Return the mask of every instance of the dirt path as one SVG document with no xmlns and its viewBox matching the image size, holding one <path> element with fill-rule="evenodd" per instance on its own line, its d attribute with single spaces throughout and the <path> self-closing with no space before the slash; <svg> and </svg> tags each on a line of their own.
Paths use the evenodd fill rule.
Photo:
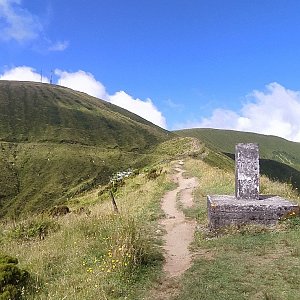
<svg viewBox="0 0 300 300">
<path fill-rule="evenodd" d="M 183 161 L 180 161 L 173 167 L 176 173 L 173 176 L 172 180 L 178 184 L 178 187 L 174 190 L 166 193 L 161 202 L 162 208 L 166 216 L 160 223 L 165 228 L 166 232 L 163 238 L 165 242 L 164 247 L 165 262 L 164 267 L 165 276 L 160 279 L 155 286 L 153 286 L 145 300 L 165 300 L 174 299 L 180 290 L 181 286 L 180 276 L 191 266 L 192 256 L 189 250 L 189 245 L 193 240 L 196 222 L 191 220 L 186 219 L 184 213 L 178 208 L 179 204 L 183 207 L 191 207 L 193 204 L 193 192 L 198 183 L 195 178 L 183 178 L 184 166 Z"/>
<path fill-rule="evenodd" d="M 177 183 L 178 187 L 174 190 L 167 193 L 162 200 L 162 208 L 166 215 L 166 219 L 162 220 L 161 223 L 165 228 L 166 231 L 164 248 L 165 252 L 165 261 L 164 270 L 168 278 L 179 276 L 190 267 L 192 258 L 188 248 L 193 239 L 196 222 L 186 219 L 184 213 L 180 210 L 178 208 L 177 200 L 179 195 L 179 200 L 184 207 L 191 207 L 193 204 L 193 189 L 197 186 L 197 182 L 195 178 L 189 178 L 187 179 L 182 176 L 183 172 L 183 163 L 181 160 L 175 167 L 176 174 L 173 177 L 173 181 Z"/>
</svg>

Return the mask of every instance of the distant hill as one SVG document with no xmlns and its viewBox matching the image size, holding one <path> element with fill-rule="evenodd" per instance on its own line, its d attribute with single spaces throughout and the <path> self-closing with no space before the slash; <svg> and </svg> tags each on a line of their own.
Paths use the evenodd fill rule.
<svg viewBox="0 0 300 300">
<path fill-rule="evenodd" d="M 235 144 L 240 143 L 246 143 L 251 142 L 259 144 L 260 154 L 260 165 L 261 173 L 267 175 L 269 178 L 292 183 L 295 188 L 300 188 L 300 143 L 292 142 L 275 136 L 271 136 L 253 133 L 228 130 L 199 128 L 195 129 L 189 129 L 176 131 L 176 133 L 182 136 L 194 137 L 205 143 L 209 147 L 224 154 L 233 159 L 234 160 Z"/>
<path fill-rule="evenodd" d="M 152 158 L 148 155 L 153 147 L 171 138 L 175 135 L 159 127 L 126 110 L 104 101 L 70 89 L 59 86 L 39 83 L 29 82 L 0 81 L 0 217 L 7 214 L 17 215 L 22 212 L 40 210 L 64 201 L 73 194 L 108 181 L 110 175 L 114 172 L 131 167 L 143 166 Z"/>
</svg>

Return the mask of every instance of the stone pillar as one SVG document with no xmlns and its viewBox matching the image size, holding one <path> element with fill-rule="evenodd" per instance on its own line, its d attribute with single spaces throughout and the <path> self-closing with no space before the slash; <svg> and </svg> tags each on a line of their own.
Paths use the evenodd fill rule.
<svg viewBox="0 0 300 300">
<path fill-rule="evenodd" d="M 259 151 L 258 144 L 250 143 L 246 144 L 240 143 L 235 146 L 235 195 L 237 199 L 246 200 L 259 200 Z"/>
</svg>

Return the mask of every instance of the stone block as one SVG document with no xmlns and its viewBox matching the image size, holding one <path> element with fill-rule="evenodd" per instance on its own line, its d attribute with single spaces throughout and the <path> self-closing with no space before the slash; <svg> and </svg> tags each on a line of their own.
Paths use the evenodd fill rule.
<svg viewBox="0 0 300 300">
<path fill-rule="evenodd" d="M 282 218 L 294 211 L 294 212 L 299 213 L 299 206 L 285 199 L 278 196 L 260 196 L 259 199 L 249 199 L 246 201 L 241 201 L 234 196 L 224 195 L 212 195 L 207 197 L 208 216 L 209 228 L 211 230 L 216 230 L 225 226 L 236 225 L 256 224 L 257 225 L 274 225 Z"/>
<path fill-rule="evenodd" d="M 250 143 L 246 144 L 238 143 L 235 148 L 235 179 L 236 177 L 235 186 L 235 190 L 236 198 L 242 200 L 255 199 L 259 199 L 259 151 L 258 144 Z"/>
</svg>

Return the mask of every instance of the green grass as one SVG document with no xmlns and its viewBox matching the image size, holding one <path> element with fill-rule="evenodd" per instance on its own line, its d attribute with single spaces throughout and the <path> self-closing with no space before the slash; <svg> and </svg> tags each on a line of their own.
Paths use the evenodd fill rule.
<svg viewBox="0 0 300 300">
<path fill-rule="evenodd" d="M 0 88 L 0 217 L 17 218 L 21 215 L 37 212 L 68 200 L 76 195 L 100 185 L 106 184 L 113 173 L 130 168 L 142 168 L 161 159 L 160 154 L 152 154 L 160 143 L 167 141 L 176 135 L 153 124 L 130 112 L 104 101 L 70 89 L 54 85 L 26 82 L 0 81 Z"/>
<path fill-rule="evenodd" d="M 96 145 L 108 148 L 113 148 L 117 147 L 125 150 L 140 149 L 145 149 L 159 142 L 166 140 L 171 133 L 158 127 L 136 115 L 116 106 L 104 101 L 64 87 L 46 84 L 26 82 L 0 81 L 0 140 L 10 142 L 45 142 L 45 141 L 57 143 L 65 142 L 86 145 Z"/>
<path fill-rule="evenodd" d="M 219 168 L 215 168 L 201 161 L 191 160 L 185 164 L 190 176 L 196 176 L 199 181 L 199 186 L 195 193 L 195 200 L 199 210 L 196 216 L 199 228 L 195 235 L 195 239 L 192 248 L 195 258 L 193 266 L 185 273 L 181 281 L 182 287 L 175 299 L 274 299 L 282 300 L 287 299 L 298 299 L 300 290 L 300 250 L 299 246 L 300 230 L 300 219 L 297 217 L 284 221 L 275 228 L 269 228 L 257 226 L 249 226 L 238 229 L 234 227 L 225 230 L 216 234 L 210 233 L 205 229 L 207 225 L 206 194 L 234 194 L 234 172 L 225 172 Z M 292 185 L 271 181 L 263 176 L 261 184 L 262 193 L 277 194 L 291 199 L 300 204 L 298 193 L 292 189 Z"/>
<path fill-rule="evenodd" d="M 300 165 L 300 158 L 299 154 L 300 144 L 283 139 L 275 136 L 271 136 L 253 133 L 228 130 L 201 128 L 196 129 L 189 129 L 177 131 L 175 132 L 182 136 L 188 136 L 200 139 L 203 142 L 208 146 L 214 147 L 216 149 L 221 152 L 234 154 L 235 150 L 235 145 L 238 143 L 258 143 L 260 148 L 260 154 L 262 158 L 276 160 L 279 162 L 291 165 Z"/>
<path fill-rule="evenodd" d="M 161 217 L 160 200 L 163 194 L 173 186 L 168 180 L 167 176 L 164 172 L 155 179 L 149 180 L 145 173 L 127 179 L 124 186 L 118 188 L 115 197 L 120 213 L 116 215 L 113 211 L 109 194 L 105 193 L 98 197 L 96 190 L 78 198 L 69 202 L 72 212 L 85 201 L 96 204 L 88 205 L 91 215 L 71 213 L 63 217 L 53 219 L 48 216 L 31 217 L 25 221 L 0 225 L 0 250 L 18 258 L 21 267 L 29 271 L 33 280 L 32 291 L 27 294 L 26 299 L 62 299 L 67 296 L 73 299 L 141 299 L 145 292 L 160 275 L 163 259 L 160 246 L 161 242 L 156 232 L 158 226 L 157 221 Z M 38 236 L 38 229 L 41 225 L 48 226 L 48 231 L 44 240 L 40 240 Z"/>
<path fill-rule="evenodd" d="M 107 184 L 112 174 L 130 168 L 135 168 L 142 169 L 146 166 L 155 165 L 162 161 L 166 161 L 185 155 L 193 140 L 189 138 L 181 138 L 165 142 L 159 145 L 150 152 L 140 153 L 121 151 L 117 149 L 109 150 L 103 149 L 96 146 L 86 146 L 75 144 L 27 143 L 20 143 L 16 144 L 6 143 L 2 143 L 2 162 L 8 167 L 2 170 L 0 177 L 3 196 L 3 201 L 0 197 L 0 216 L 4 216 L 12 218 L 17 218 L 22 214 L 23 216 L 32 212 L 40 212 L 53 206 L 71 200 L 75 197 L 96 187 L 100 188 Z"/>
<path fill-rule="evenodd" d="M 107 184 L 111 175 L 115 172 L 126 169 L 130 167 L 141 167 L 145 162 L 149 162 L 147 155 L 128 152 L 121 152 L 118 150 L 105 150 L 97 147 L 65 144 L 35 143 L 20 143 L 13 146 L 15 157 L 10 161 L 6 160 L 7 169 L 3 169 L 1 187 L 6 197 L 1 203 L 1 216 L 8 214 L 12 217 L 17 217 L 20 213 L 25 214 L 33 211 L 40 212 L 46 208 L 62 203 L 80 193 L 93 188 L 99 185 Z M 10 150 L 8 144 L 2 146 L 8 149 L 4 153 L 8 155 Z M 6 158 L 2 159 L 5 163 Z"/>
<path fill-rule="evenodd" d="M 207 146 L 211 150 L 213 157 L 208 157 L 208 162 L 215 166 L 230 168 L 230 162 L 228 161 L 225 166 L 224 158 L 220 162 L 220 157 L 216 157 L 216 152 L 226 154 L 229 158 L 234 159 L 235 147 L 236 143 L 258 143 L 260 152 L 260 173 L 267 176 L 271 179 L 291 183 L 294 188 L 300 188 L 300 144 L 283 139 L 278 137 L 246 132 L 201 128 L 197 129 L 191 129 L 176 131 L 176 133 L 182 136 L 187 136 L 197 138 Z"/>
</svg>

